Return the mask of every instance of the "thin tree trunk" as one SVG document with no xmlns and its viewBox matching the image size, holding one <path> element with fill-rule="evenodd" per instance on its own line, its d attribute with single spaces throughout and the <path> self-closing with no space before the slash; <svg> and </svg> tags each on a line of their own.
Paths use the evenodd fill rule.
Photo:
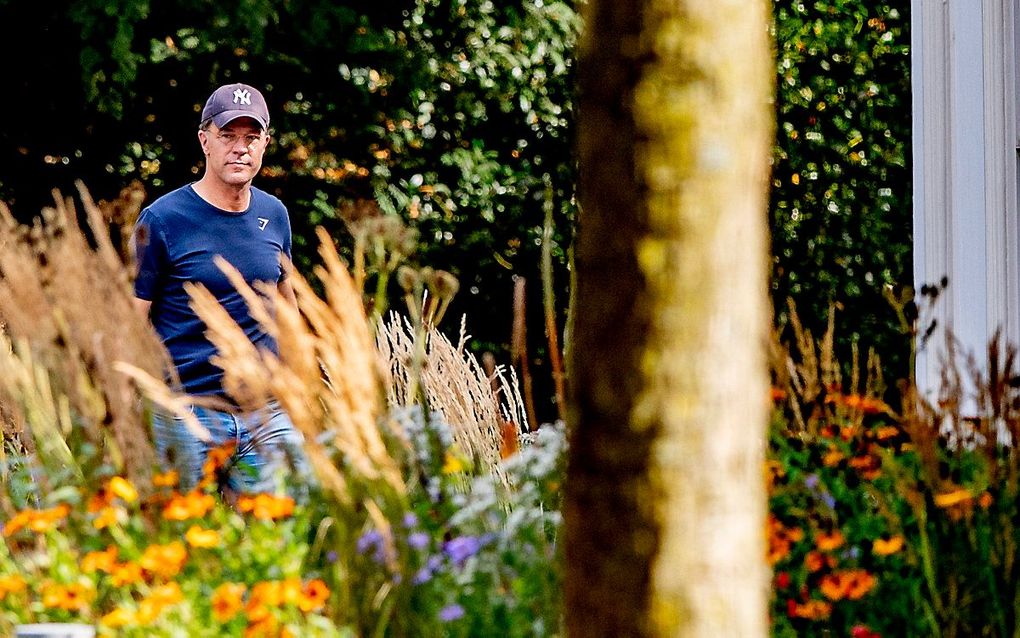
<svg viewBox="0 0 1020 638">
<path fill-rule="evenodd" d="M 580 60 L 581 209 L 576 256 L 577 296 L 571 352 L 571 442 L 565 513 L 567 631 L 572 636 L 765 636 L 768 581 L 764 555 L 765 494 L 762 478 L 767 385 L 766 184 L 771 124 L 771 59 L 767 35 L 767 0 L 589 0 Z"/>
</svg>

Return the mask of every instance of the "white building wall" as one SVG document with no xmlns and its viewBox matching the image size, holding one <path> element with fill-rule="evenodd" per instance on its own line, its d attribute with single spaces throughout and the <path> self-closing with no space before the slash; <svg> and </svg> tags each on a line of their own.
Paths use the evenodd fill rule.
<svg viewBox="0 0 1020 638">
<path fill-rule="evenodd" d="M 1015 42 L 1018 0 L 912 0 L 913 169 L 914 181 L 914 278 L 916 287 L 948 277 L 949 287 L 931 310 L 940 327 L 929 349 L 918 357 L 917 367 L 920 386 L 929 391 L 937 388 L 946 326 L 950 329 L 964 349 L 980 356 L 998 328 L 1014 343 L 1020 342 L 1020 280 L 1018 276 L 1020 245 L 1017 228 L 1017 49 Z"/>
</svg>

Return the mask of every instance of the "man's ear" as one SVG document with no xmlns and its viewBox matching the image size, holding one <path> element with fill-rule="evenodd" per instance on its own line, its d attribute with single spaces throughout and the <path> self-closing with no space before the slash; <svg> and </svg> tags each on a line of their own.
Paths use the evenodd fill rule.
<svg viewBox="0 0 1020 638">
<path fill-rule="evenodd" d="M 204 154 L 209 156 L 208 143 L 208 134 L 206 130 L 198 129 L 198 138 Z"/>
</svg>

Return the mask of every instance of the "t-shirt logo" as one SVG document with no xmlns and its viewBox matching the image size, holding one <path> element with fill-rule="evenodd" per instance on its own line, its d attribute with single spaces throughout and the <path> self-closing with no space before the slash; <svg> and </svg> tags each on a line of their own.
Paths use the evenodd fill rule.
<svg viewBox="0 0 1020 638">
<path fill-rule="evenodd" d="M 251 105 L 251 96 L 250 91 L 242 89 L 236 89 L 233 94 L 233 103 L 238 104 L 247 105 Z"/>
<path fill-rule="evenodd" d="M 269 220 L 268 218 L 259 217 L 257 219 L 258 221 L 258 225 L 260 230 L 264 230 L 265 229 L 267 225 Z"/>
</svg>

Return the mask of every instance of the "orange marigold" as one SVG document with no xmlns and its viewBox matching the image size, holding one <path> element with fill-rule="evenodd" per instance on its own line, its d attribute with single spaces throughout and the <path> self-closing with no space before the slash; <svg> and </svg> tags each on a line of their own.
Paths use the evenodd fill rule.
<svg viewBox="0 0 1020 638">
<path fill-rule="evenodd" d="M 845 540 L 842 534 L 837 528 L 829 532 L 819 531 L 815 536 L 815 540 L 817 548 L 822 551 L 831 551 L 841 546 Z"/>
<path fill-rule="evenodd" d="M 118 556 L 118 548 L 113 545 L 109 545 L 105 550 L 88 552 L 83 558 L 81 562 L 81 568 L 84 573 L 92 573 L 99 571 L 110 574 L 115 567 Z"/>
<path fill-rule="evenodd" d="M 67 611 L 82 612 L 87 610 L 96 593 L 89 584 L 79 583 L 72 583 L 65 585 L 55 583 L 47 580 L 42 587 L 42 602 L 45 607 Z"/>
<path fill-rule="evenodd" d="M 118 563 L 114 565 L 110 575 L 111 582 L 114 587 L 120 587 L 137 583 L 143 581 L 143 576 L 142 567 L 136 562 L 129 561 L 124 563 Z"/>
<path fill-rule="evenodd" d="M 286 496 L 276 496 L 265 493 L 261 493 L 254 496 L 245 495 L 238 498 L 237 505 L 239 510 L 246 513 L 250 512 L 257 518 L 264 520 L 273 520 L 287 517 L 293 514 L 295 506 L 293 498 Z"/>
<path fill-rule="evenodd" d="M 179 482 L 179 473 L 175 470 L 170 470 L 164 473 L 158 473 L 153 476 L 153 485 L 156 487 L 168 487 L 172 488 L 177 486 Z"/>
<path fill-rule="evenodd" d="M 27 582 L 23 577 L 17 574 L 0 576 L 0 600 L 3 600 L 8 595 L 12 593 L 17 593 L 23 591 L 27 588 Z"/>
<path fill-rule="evenodd" d="M 189 545 L 198 548 L 209 548 L 218 546 L 220 543 L 220 535 L 217 530 L 207 529 L 203 529 L 197 525 L 193 525 L 186 531 L 185 538 Z"/>
<path fill-rule="evenodd" d="M 299 602 L 299 607 L 302 611 L 307 612 L 317 611 L 323 608 L 327 599 L 331 593 L 325 582 L 319 579 L 315 579 L 308 582 L 304 587 L 301 598 Z"/>
<path fill-rule="evenodd" d="M 904 544 L 904 539 L 900 534 L 887 539 L 876 539 L 873 543 L 873 554 L 880 556 L 887 556 L 899 552 L 902 548 Z"/>
<path fill-rule="evenodd" d="M 211 603 L 214 616 L 221 622 L 226 622 L 233 618 L 243 607 L 243 596 L 247 588 L 244 584 L 227 582 L 217 587 L 212 596 Z"/>
<path fill-rule="evenodd" d="M 973 497 L 970 491 L 964 488 L 960 488 L 951 492 L 935 495 L 934 502 L 937 507 L 946 508 L 970 501 Z"/>
<path fill-rule="evenodd" d="M 181 541 L 174 541 L 165 545 L 151 545 L 144 550 L 142 557 L 138 561 L 142 568 L 151 573 L 168 578 L 175 576 L 182 568 L 187 558 L 187 550 Z"/>
<path fill-rule="evenodd" d="M 215 500 L 212 495 L 197 491 L 193 491 L 185 495 L 174 493 L 164 507 L 162 515 L 164 519 L 181 521 L 196 518 L 204 517 L 215 505 Z"/>
</svg>

